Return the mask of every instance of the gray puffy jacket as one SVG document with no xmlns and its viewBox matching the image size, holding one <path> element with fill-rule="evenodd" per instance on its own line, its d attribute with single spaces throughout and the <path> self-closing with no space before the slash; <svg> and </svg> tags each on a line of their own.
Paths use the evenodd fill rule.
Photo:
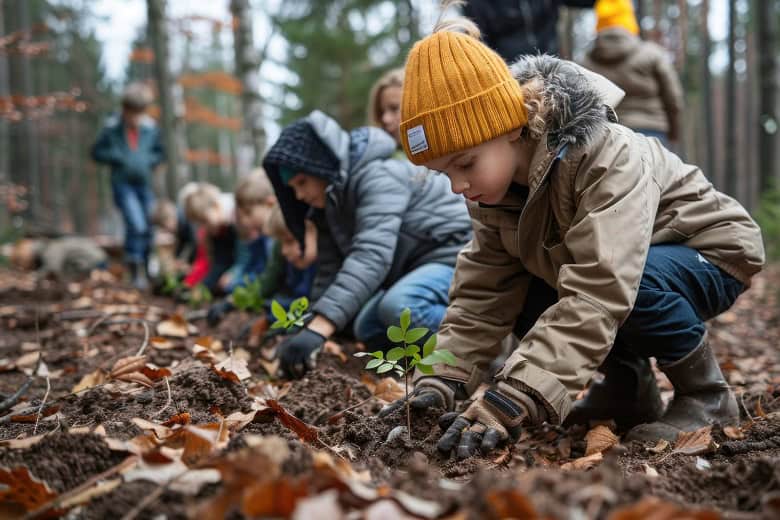
<svg viewBox="0 0 780 520">
<path fill-rule="evenodd" d="M 471 223 L 463 197 L 452 193 L 448 179 L 407 162 L 391 158 L 396 148 L 394 140 L 383 131 L 375 128 L 359 128 L 347 134 L 335 120 L 316 110 L 306 118 L 317 135 L 334 153 L 340 162 L 339 175 L 328 187 L 326 208 L 313 214 L 319 231 L 318 246 L 319 269 L 313 287 L 314 311 L 334 323 L 338 329 L 344 328 L 378 289 L 388 287 L 414 269 L 428 263 L 439 263 L 454 266 L 458 252 L 471 238 Z"/>
</svg>

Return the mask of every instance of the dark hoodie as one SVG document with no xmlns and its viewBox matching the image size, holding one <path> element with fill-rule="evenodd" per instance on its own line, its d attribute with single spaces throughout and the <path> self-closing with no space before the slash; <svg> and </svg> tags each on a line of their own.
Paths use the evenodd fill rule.
<svg viewBox="0 0 780 520">
<path fill-rule="evenodd" d="M 447 178 L 392 158 L 396 148 L 394 140 L 382 130 L 366 127 L 347 132 L 324 113 L 317 111 L 286 127 L 265 158 L 263 165 L 273 184 L 289 229 L 303 242 L 303 220 L 308 211 L 318 230 L 318 271 L 312 291 L 313 311 L 325 317 L 341 330 L 378 289 L 389 287 L 404 275 L 425 264 L 438 263 L 454 266 L 457 254 L 471 237 L 471 224 L 463 198 L 452 193 Z M 293 190 L 281 179 L 280 166 L 326 179 L 328 184 L 325 210 L 312 210 L 294 198 Z"/>
<path fill-rule="evenodd" d="M 616 108 L 620 123 L 635 130 L 649 130 L 666 133 L 670 140 L 675 140 L 679 137 L 680 115 L 683 101 L 682 88 L 679 79 L 666 50 L 654 43 L 645 41 L 621 28 L 611 28 L 599 32 L 593 46 L 583 63 L 585 67 L 606 77 L 625 91 L 625 98 Z"/>
</svg>

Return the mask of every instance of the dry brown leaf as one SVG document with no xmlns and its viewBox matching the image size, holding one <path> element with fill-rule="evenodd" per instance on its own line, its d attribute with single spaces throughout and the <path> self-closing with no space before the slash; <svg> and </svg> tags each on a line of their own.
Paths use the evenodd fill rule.
<svg viewBox="0 0 780 520">
<path fill-rule="evenodd" d="M 207 348 L 201 345 L 194 345 L 192 352 L 194 357 L 199 360 L 203 362 L 212 364 L 216 362 L 216 358 L 212 352 Z"/>
<path fill-rule="evenodd" d="M 284 425 L 298 435 L 300 439 L 310 443 L 318 441 L 318 430 L 290 414 L 275 400 L 268 400 L 267 403 L 270 409 L 274 411 L 276 415 Z"/>
<path fill-rule="evenodd" d="M 81 380 L 72 388 L 71 393 L 77 393 L 82 391 L 102 384 L 108 381 L 108 374 L 100 368 L 83 376 Z"/>
<path fill-rule="evenodd" d="M 224 350 L 222 342 L 210 336 L 202 336 L 195 339 L 195 345 L 199 345 L 213 352 L 220 352 Z"/>
<path fill-rule="evenodd" d="M 680 432 L 675 443 L 674 448 L 672 453 L 678 453 L 686 455 L 697 455 L 709 453 L 717 449 L 717 445 L 712 438 L 711 434 L 712 426 L 707 426 L 691 432 Z"/>
<path fill-rule="evenodd" d="M 759 395 L 755 405 L 755 415 L 762 418 L 767 416 L 767 414 L 763 408 L 762 404 L 761 403 L 761 396 Z"/>
<path fill-rule="evenodd" d="M 505 490 L 501 491 L 490 491 L 485 498 L 488 506 L 495 518 L 520 518 L 530 520 L 539 518 L 539 516 L 534 508 L 526 497 L 515 490 Z"/>
<path fill-rule="evenodd" d="M 153 348 L 160 350 L 168 350 L 176 348 L 176 346 L 173 342 L 166 338 L 161 336 L 158 336 L 150 338 L 149 343 Z"/>
<path fill-rule="evenodd" d="M 603 460 L 603 455 L 600 451 L 596 453 L 576 459 L 560 466 L 562 470 L 586 470 L 596 466 Z"/>
<path fill-rule="evenodd" d="M 43 434 L 39 435 L 17 439 L 8 439 L 0 441 L 0 446 L 5 447 L 12 449 L 26 449 L 39 442 L 46 435 Z M 70 431 L 72 432 L 72 428 Z"/>
<path fill-rule="evenodd" d="M 154 386 L 154 382 L 142 373 L 138 372 L 132 372 L 134 373 L 122 374 L 114 379 L 132 383 L 136 383 L 149 388 Z"/>
<path fill-rule="evenodd" d="M 171 427 L 175 425 L 185 425 L 190 423 L 191 419 L 190 414 L 186 412 L 182 412 L 173 416 L 162 424 L 163 426 L 167 427 Z"/>
<path fill-rule="evenodd" d="M 162 379 L 165 377 L 170 377 L 173 373 L 167 368 L 156 367 L 155 365 L 147 364 L 139 370 L 139 374 L 140 373 L 149 378 L 150 380 L 155 381 Z"/>
<path fill-rule="evenodd" d="M 372 392 L 375 397 L 387 402 L 392 402 L 402 398 L 405 394 L 404 389 L 399 382 L 392 378 L 388 377 L 378 381 Z"/>
<path fill-rule="evenodd" d="M 336 356 L 344 363 L 346 363 L 348 359 L 342 348 L 339 344 L 332 341 L 326 341 L 323 347 L 323 352 Z"/>
<path fill-rule="evenodd" d="M 745 433 L 742 428 L 733 426 L 727 426 L 723 428 L 724 435 L 731 439 L 735 439 L 740 440 L 746 437 Z"/>
<path fill-rule="evenodd" d="M 150 431 L 154 433 L 155 437 L 159 440 L 164 440 L 173 435 L 174 431 L 170 428 L 164 425 L 155 423 L 142 418 L 134 418 L 130 421 L 135 424 L 138 428 L 144 431 Z"/>
<path fill-rule="evenodd" d="M 645 471 L 645 474 L 649 477 L 658 477 L 659 475 L 658 471 L 654 468 L 648 464 L 644 464 L 643 466 Z"/>
<path fill-rule="evenodd" d="M 276 358 L 271 361 L 266 360 L 261 357 L 259 361 L 262 367 L 269 376 L 276 376 L 279 371 L 280 363 L 280 359 Z"/>
<path fill-rule="evenodd" d="M 618 444 L 619 438 L 607 427 L 603 425 L 599 425 L 589 431 L 588 432 L 585 437 L 586 443 L 586 448 L 585 455 L 588 456 L 597 453 L 603 452 Z"/>
<path fill-rule="evenodd" d="M 647 448 L 647 451 L 651 452 L 655 454 L 659 454 L 663 452 L 668 448 L 669 448 L 670 444 L 667 440 L 663 439 L 659 439 L 656 445 L 651 448 Z"/>
<path fill-rule="evenodd" d="M 24 415 L 15 415 L 11 416 L 10 421 L 16 423 L 36 423 L 39 419 L 37 412 L 32 414 Z M 40 415 L 40 419 L 51 416 L 59 411 L 61 405 L 54 405 L 44 409 Z"/>
<path fill-rule="evenodd" d="M 140 369 L 144 367 L 146 360 L 146 355 L 140 356 L 131 356 L 119 359 L 113 366 L 110 372 L 111 378 L 116 378 L 121 375 L 128 374 L 139 371 Z"/>
<path fill-rule="evenodd" d="M 714 511 L 696 510 L 685 509 L 675 504 L 663 501 L 655 497 L 647 497 L 636 503 L 620 508 L 616 510 L 609 515 L 608 520 L 716 520 L 722 517 Z"/>
<path fill-rule="evenodd" d="M 161 336 L 184 338 L 188 337 L 189 333 L 188 324 L 180 314 L 175 314 L 167 320 L 161 321 L 157 326 L 157 333 Z"/>
<path fill-rule="evenodd" d="M 274 481 L 251 484 L 244 490 L 241 502 L 241 512 L 248 517 L 278 517 L 287 518 L 294 512 L 297 501 L 309 495 L 308 482 L 304 479 L 297 480 L 287 479 L 279 479 Z"/>
<path fill-rule="evenodd" d="M 237 382 L 251 377 L 251 373 L 248 368 L 247 360 L 234 358 L 228 358 L 216 365 L 215 369 L 220 376 L 225 377 L 220 372 L 228 372 L 236 376 Z M 229 380 L 234 380 L 231 376 Z"/>
<path fill-rule="evenodd" d="M 11 468 L 0 466 L 0 503 L 14 503 L 20 505 L 27 511 L 31 511 L 36 509 L 56 497 L 57 493 L 50 488 L 47 483 L 41 481 L 32 476 L 27 468 L 23 466 Z"/>
</svg>

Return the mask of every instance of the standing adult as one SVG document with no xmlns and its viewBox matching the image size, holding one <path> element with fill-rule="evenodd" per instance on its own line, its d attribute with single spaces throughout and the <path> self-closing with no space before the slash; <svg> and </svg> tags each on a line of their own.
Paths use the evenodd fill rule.
<svg viewBox="0 0 780 520">
<path fill-rule="evenodd" d="M 662 47 L 652 42 L 642 40 L 639 36 L 639 30 L 631 0 L 598 0 L 596 4 L 597 26 L 597 38 L 582 65 L 606 77 L 625 91 L 625 98 L 616 108 L 619 122 L 642 134 L 657 138 L 667 146 L 679 140 L 681 114 L 683 105 L 683 88 L 667 51 Z"/>
<path fill-rule="evenodd" d="M 126 88 L 121 99 L 121 113 L 110 116 L 92 148 L 92 156 L 95 161 L 109 165 L 111 169 L 111 184 L 115 203 L 122 214 L 125 226 L 125 260 L 129 268 L 133 285 L 142 291 L 148 287 L 146 268 L 153 240 L 150 216 L 154 199 L 151 183 L 152 172 L 165 158 L 160 133 L 153 120 L 145 113 L 153 98 L 151 90 L 144 83 L 131 83 Z"/>
<path fill-rule="evenodd" d="M 557 25 L 560 6 L 584 8 L 592 8 L 596 0 L 470 0 L 463 8 L 463 14 L 475 22 L 481 31 L 483 40 L 487 45 L 500 54 L 504 60 L 511 63 L 521 55 L 542 53 L 555 54 L 559 52 Z"/>
</svg>

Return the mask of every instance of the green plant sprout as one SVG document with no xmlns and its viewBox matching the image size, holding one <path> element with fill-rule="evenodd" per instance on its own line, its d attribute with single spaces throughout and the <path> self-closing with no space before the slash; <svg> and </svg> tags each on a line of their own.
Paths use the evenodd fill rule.
<svg viewBox="0 0 780 520">
<path fill-rule="evenodd" d="M 359 352 L 354 354 L 355 357 L 371 356 L 375 359 L 369 360 L 365 367 L 368 370 L 376 370 L 377 374 L 393 372 L 404 379 L 405 402 L 407 421 L 407 433 L 411 440 L 411 416 L 409 402 L 409 374 L 416 368 L 426 375 L 434 375 L 433 365 L 445 364 L 453 366 L 457 365 L 457 358 L 449 351 L 442 349 L 436 349 L 437 335 L 432 333 L 425 342 L 421 350 L 416 343 L 429 333 L 429 329 L 420 327 L 409 329 L 411 322 L 411 310 L 407 307 L 401 313 L 399 326 L 390 326 L 387 330 L 387 338 L 394 343 L 400 343 L 404 346 L 394 347 L 385 354 L 383 350 L 372 352 Z"/>
<path fill-rule="evenodd" d="M 202 306 L 211 302 L 213 298 L 211 292 L 205 285 L 201 283 L 194 286 L 191 291 L 189 295 L 188 301 L 188 305 L 192 308 L 197 308 Z"/>
<path fill-rule="evenodd" d="M 178 291 L 183 286 L 183 282 L 176 275 L 172 273 L 168 273 L 164 275 L 163 286 L 161 290 L 162 294 L 168 295 L 172 295 Z"/>
<path fill-rule="evenodd" d="M 232 291 L 232 301 L 236 308 L 243 311 L 260 312 L 263 308 L 264 300 L 261 295 L 261 281 L 257 278 L 250 282 L 249 277 L 245 275 L 244 280 L 244 285 L 238 286 Z"/>
<path fill-rule="evenodd" d="M 271 326 L 272 330 L 282 328 L 289 329 L 293 327 L 303 327 L 309 305 L 308 297 L 301 297 L 293 301 L 290 305 L 289 311 L 286 311 L 282 305 L 275 300 L 272 301 L 271 311 L 276 320 Z"/>
</svg>

